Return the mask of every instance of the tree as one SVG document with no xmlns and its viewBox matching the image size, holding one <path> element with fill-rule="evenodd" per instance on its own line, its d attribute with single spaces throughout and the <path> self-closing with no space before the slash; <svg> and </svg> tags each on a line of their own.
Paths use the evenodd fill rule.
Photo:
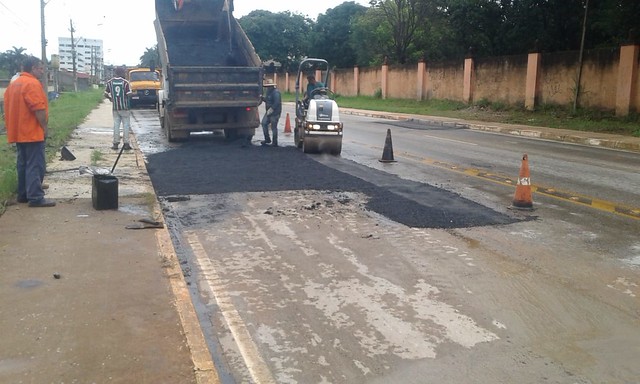
<svg viewBox="0 0 640 384">
<path fill-rule="evenodd" d="M 354 66 L 357 62 L 357 54 L 353 39 L 351 38 L 353 33 L 352 22 L 360 16 L 364 15 L 367 8 L 352 2 L 346 2 L 334 8 L 330 9 L 324 14 L 319 15 L 315 24 L 312 30 L 311 37 L 312 44 L 309 52 L 309 56 L 326 59 L 331 65 L 340 68 L 346 68 Z"/>
<path fill-rule="evenodd" d="M 157 44 L 153 47 L 148 47 L 140 58 L 140 66 L 149 68 L 154 67 L 159 67 L 160 63 L 158 48 Z"/>
<path fill-rule="evenodd" d="M 536 45 L 547 51 L 562 51 L 579 49 L 581 37 L 581 31 L 584 12 L 584 0 L 512 0 L 510 4 L 504 7 L 503 36 L 502 43 L 504 52 L 512 54 L 525 53 Z"/>
<path fill-rule="evenodd" d="M 27 50 L 21 46 L 20 48 L 13 46 L 12 50 L 8 50 L 0 54 L 0 68 L 4 69 L 11 76 L 15 73 L 21 70 L 22 62 L 26 56 L 23 52 Z"/>
<path fill-rule="evenodd" d="M 500 39 L 504 18 L 502 10 L 499 3 L 494 0 L 448 0 L 445 15 L 449 25 L 449 29 L 453 31 L 452 37 L 454 45 L 456 46 L 456 56 L 460 56 L 466 54 L 472 47 L 475 53 L 485 56 L 498 55 L 504 52 L 501 48 L 503 44 Z"/>
<path fill-rule="evenodd" d="M 591 47 L 614 46 L 627 42 L 630 38 L 637 40 L 640 36 L 640 1 L 636 0 L 601 0 L 590 2 L 589 17 L 591 21 L 588 34 L 592 42 Z"/>
<path fill-rule="evenodd" d="M 310 43 L 309 38 L 313 21 L 301 15 L 288 12 L 274 13 L 262 10 L 256 10 L 238 20 L 263 61 L 272 60 L 279 62 L 284 70 L 293 70 L 299 61 L 308 55 Z"/>
<path fill-rule="evenodd" d="M 385 22 L 389 25 L 391 33 L 391 39 L 393 50 L 393 60 L 402 64 L 406 63 L 408 59 L 411 46 L 414 44 L 419 27 L 428 19 L 428 14 L 429 2 L 424 0 L 370 0 L 371 6 L 380 10 L 385 17 Z"/>
<path fill-rule="evenodd" d="M 365 14 L 355 19 L 352 24 L 353 30 L 351 37 L 351 44 L 356 52 L 357 64 L 363 66 L 373 66 L 381 64 L 384 57 L 389 55 L 392 50 L 391 37 L 391 31 L 389 26 L 385 21 L 385 16 L 379 9 L 369 8 Z"/>
</svg>

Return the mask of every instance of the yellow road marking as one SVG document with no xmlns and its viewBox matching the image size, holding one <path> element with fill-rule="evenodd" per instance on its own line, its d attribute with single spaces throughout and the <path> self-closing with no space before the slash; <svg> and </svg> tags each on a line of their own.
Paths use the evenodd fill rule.
<svg viewBox="0 0 640 384">
<path fill-rule="evenodd" d="M 640 220 L 640 207 L 632 207 L 605 200 L 598 199 L 569 191 L 565 191 L 539 185 L 531 185 L 532 192 L 564 201 L 590 207 L 600 211 L 604 211 L 629 218 Z M 401 152 L 396 157 L 404 158 L 457 173 L 482 179 L 506 186 L 511 186 L 515 188 L 517 180 L 503 175 L 495 174 L 474 168 L 463 168 L 458 165 L 427 158 L 406 152 Z M 375 150 L 381 147 L 374 146 Z"/>
</svg>

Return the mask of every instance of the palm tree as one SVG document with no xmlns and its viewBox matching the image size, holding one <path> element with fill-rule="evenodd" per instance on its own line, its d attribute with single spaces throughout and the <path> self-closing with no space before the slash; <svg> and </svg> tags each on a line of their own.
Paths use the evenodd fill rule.
<svg viewBox="0 0 640 384">
<path fill-rule="evenodd" d="M 13 45 L 12 50 L 6 51 L 3 58 L 5 62 L 3 63 L 9 71 L 11 75 L 21 70 L 22 63 L 25 57 L 23 53 L 27 49 L 22 47 L 18 48 Z"/>
</svg>

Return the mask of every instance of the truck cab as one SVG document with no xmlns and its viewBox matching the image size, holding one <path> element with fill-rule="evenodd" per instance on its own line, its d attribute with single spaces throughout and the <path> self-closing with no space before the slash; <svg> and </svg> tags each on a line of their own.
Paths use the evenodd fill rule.
<svg viewBox="0 0 640 384">
<path fill-rule="evenodd" d="M 128 79 L 132 92 L 129 98 L 130 106 L 132 108 L 138 107 L 143 105 L 157 107 L 158 99 L 158 92 L 162 87 L 160 70 L 152 68 L 134 68 L 129 70 L 128 75 Z"/>
</svg>

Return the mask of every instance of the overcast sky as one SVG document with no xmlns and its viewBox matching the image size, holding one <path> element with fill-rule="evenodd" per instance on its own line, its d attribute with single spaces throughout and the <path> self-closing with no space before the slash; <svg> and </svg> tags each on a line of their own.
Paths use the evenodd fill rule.
<svg viewBox="0 0 640 384">
<path fill-rule="evenodd" d="M 152 47 L 157 43 L 153 23 L 155 16 L 155 0 L 46 0 L 45 12 L 47 48 L 47 58 L 58 52 L 58 37 L 70 37 L 70 19 L 75 29 L 74 38 L 103 39 L 105 53 L 105 64 L 120 65 L 136 65 L 146 48 Z M 41 58 L 41 33 L 40 0 L 0 0 L 0 53 L 14 48 L 26 48 L 26 52 Z M 264 9 L 274 12 L 289 11 L 314 18 L 328 9 L 341 4 L 346 0 L 235 0 L 235 17 L 239 18 L 257 9 Z M 358 3 L 368 7 L 368 0 L 353 0 Z"/>
</svg>

